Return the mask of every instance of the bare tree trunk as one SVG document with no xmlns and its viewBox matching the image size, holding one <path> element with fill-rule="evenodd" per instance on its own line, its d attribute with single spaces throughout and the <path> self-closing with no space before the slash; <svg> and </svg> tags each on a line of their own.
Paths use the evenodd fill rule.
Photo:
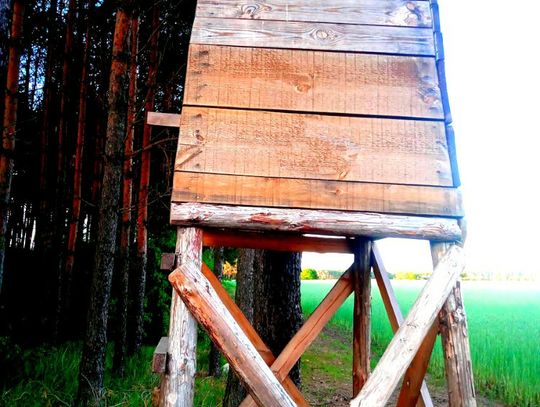
<svg viewBox="0 0 540 407">
<path fill-rule="evenodd" d="M 138 197 L 137 232 L 137 264 L 135 268 L 134 295 L 133 301 L 134 305 L 135 326 L 133 339 L 131 349 L 132 352 L 136 352 L 141 347 L 144 330 L 144 302 L 146 278 L 147 260 L 147 232 L 148 210 L 148 197 L 150 178 L 150 151 L 148 147 L 150 143 L 151 131 L 151 126 L 145 122 L 143 131 L 143 135 L 141 159 L 141 167 Z M 154 107 L 155 93 L 158 59 L 159 7 L 154 3 L 152 18 L 152 35 L 150 41 L 150 49 L 147 84 L 147 94 L 145 102 L 145 112 L 152 111 Z"/>
<path fill-rule="evenodd" d="M 300 287 L 301 253 L 265 251 L 260 262 L 263 267 L 255 267 L 254 290 L 254 327 L 276 357 L 280 354 L 282 350 L 302 325 L 303 320 L 300 299 Z M 290 377 L 299 388 L 301 383 L 300 372 L 300 361 L 289 372 Z"/>
<path fill-rule="evenodd" d="M 209 376 L 219 377 L 222 373 L 221 368 L 221 355 L 219 351 L 212 341 L 211 342 L 209 354 Z M 221 281 L 223 272 L 223 248 L 214 248 L 214 269 L 213 271 L 217 278 Z"/>
<path fill-rule="evenodd" d="M 4 266 L 4 261 L 6 245 L 7 218 L 13 169 L 13 158 L 15 143 L 15 138 L 17 119 L 17 105 L 18 83 L 20 64 L 21 41 L 23 25 L 23 18 L 25 6 L 21 0 L 14 0 L 11 29 L 11 38 L 9 50 L 9 58 L 5 98 L 1 148 L 0 153 L 0 292 L 2 286 Z"/>
<path fill-rule="evenodd" d="M 256 251 L 252 249 L 240 249 L 237 268 L 235 301 L 251 324 L 253 323 L 254 281 L 254 268 Z M 223 407 L 237 407 L 243 401 L 247 394 L 244 388 L 234 372 L 230 369 L 228 374 L 226 388 L 223 403 Z"/>
<path fill-rule="evenodd" d="M 120 2 L 117 11 L 113 44 L 108 96 L 109 111 L 107 123 L 107 135 L 105 149 L 103 182 L 102 186 L 96 245 L 95 263 L 91 285 L 86 331 L 79 374 L 78 404 L 87 405 L 98 405 L 103 396 L 103 382 L 105 355 L 107 340 L 107 331 L 108 311 L 113 271 L 118 219 L 118 213 L 123 157 L 123 143 L 126 132 L 126 115 L 128 80 L 128 64 L 131 15 L 132 1 Z"/>
<path fill-rule="evenodd" d="M 118 375 L 123 376 L 124 372 L 125 357 L 127 353 L 127 335 L 128 305 L 130 261 L 132 196 L 133 178 L 133 165 L 132 158 L 136 111 L 137 67 L 138 39 L 139 16 L 134 14 L 131 25 L 131 50 L 129 74 L 128 106 L 127 119 L 127 134 L 124 144 L 124 151 L 125 157 L 123 165 L 122 210 L 122 217 L 118 260 L 119 262 L 118 268 L 120 276 L 120 285 L 118 307 L 118 327 L 113 364 L 113 369 Z"/>
</svg>

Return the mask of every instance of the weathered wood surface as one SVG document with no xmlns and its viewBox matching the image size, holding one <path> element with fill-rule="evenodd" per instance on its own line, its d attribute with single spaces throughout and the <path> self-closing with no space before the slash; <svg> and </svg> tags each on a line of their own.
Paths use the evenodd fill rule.
<svg viewBox="0 0 540 407">
<path fill-rule="evenodd" d="M 307 234 L 322 234 L 340 236 L 365 236 L 373 238 L 396 237 L 403 237 L 441 241 L 458 240 L 461 232 L 456 220 L 443 218 L 406 216 L 371 213 L 289 209 L 260 207 L 241 207 L 192 203 L 177 204 L 173 202 L 171 206 L 171 223 L 178 225 L 197 225 L 204 224 L 205 227 L 216 228 L 259 231 L 292 232 Z"/>
<path fill-rule="evenodd" d="M 283 251 L 298 252 L 302 252 L 307 251 L 321 253 L 352 253 L 353 251 L 349 239 L 341 238 L 329 238 L 297 235 L 282 233 L 265 233 L 232 231 L 223 231 L 208 229 L 204 233 L 204 246 L 215 247 L 232 247 Z"/>
<path fill-rule="evenodd" d="M 357 24 L 402 26 L 417 27 L 431 27 L 432 20 L 428 1 L 392 0 L 381 1 L 377 0 L 333 0 L 329 2 L 315 2 L 311 0 L 279 0 L 259 1 L 237 0 L 198 0 L 196 17 L 254 19 L 290 21 L 319 22 Z"/>
<path fill-rule="evenodd" d="M 170 274 L 169 280 L 186 305 L 214 342 L 227 359 L 244 384 L 251 396 L 261 405 L 270 407 L 297 406 L 289 396 L 226 307 L 223 304 L 216 292 L 201 271 L 200 265 L 196 265 L 192 262 L 182 264 L 175 272 Z"/>
<path fill-rule="evenodd" d="M 153 354 L 152 363 L 152 373 L 165 373 L 166 371 L 167 362 L 168 342 L 168 337 L 162 337 L 159 342 Z"/>
<path fill-rule="evenodd" d="M 426 405 L 425 398 L 419 397 L 424 395 L 423 390 L 427 391 L 427 387 L 424 380 L 437 336 L 439 331 L 439 325 L 436 319 L 428 332 L 406 372 L 403 378 L 401 388 L 396 407 L 413 407 L 415 406 L 422 407 Z M 432 405 L 430 398 L 429 405 Z"/>
<path fill-rule="evenodd" d="M 179 127 L 180 125 L 181 115 L 179 114 L 164 113 L 154 112 L 148 112 L 146 122 L 147 124 L 152 125 L 168 127 Z"/>
<path fill-rule="evenodd" d="M 448 217 L 458 217 L 463 216 L 460 191 L 455 189 L 423 186 L 417 186 L 296 179 L 224 175 L 181 172 L 175 172 L 173 183 L 172 202 L 198 202 L 202 203 L 312 209 L 377 212 L 393 214 L 413 214 Z"/>
<path fill-rule="evenodd" d="M 439 320 L 444 356 L 450 407 L 476 407 L 476 400 L 468 335 L 467 322 L 459 280 L 452 289 L 441 311 Z M 431 243 L 433 263 L 435 267 L 442 262 L 442 253 L 455 245 L 447 243 Z"/>
<path fill-rule="evenodd" d="M 444 123 L 435 121 L 423 121 L 312 115 L 257 111 L 185 107 L 182 116 L 181 136 L 174 170 L 210 173 L 347 181 L 360 181 L 402 184 L 452 186 L 452 172 L 447 151 Z"/>
<path fill-rule="evenodd" d="M 433 31 L 429 28 L 416 28 L 385 26 L 369 26 L 346 24 L 318 23 L 285 21 L 270 21 L 247 19 L 222 19 L 197 17 L 194 22 L 191 37 L 191 44 L 205 44 L 248 47 L 264 47 L 334 51 L 364 52 L 430 56 L 435 56 Z"/>
<path fill-rule="evenodd" d="M 384 353 L 378 364 L 361 391 L 358 396 L 351 401 L 351 407 L 363 407 L 384 406 L 390 397 L 401 378 L 412 361 L 429 330 L 432 326 L 438 314 L 464 267 L 464 256 L 461 248 L 452 245 L 440 261 L 407 316 L 403 324 L 399 329 Z"/>
<path fill-rule="evenodd" d="M 356 397 L 368 378 L 370 371 L 371 335 L 371 281 L 370 277 L 371 265 L 371 241 L 364 238 L 358 238 L 355 243 L 354 264 L 353 262 L 354 276 L 354 291 L 355 295 L 354 299 L 353 318 L 353 367 L 352 371 L 353 379 L 353 397 Z"/>
<path fill-rule="evenodd" d="M 160 395 L 160 406 L 171 407 L 191 407 L 193 404 L 196 363 L 197 323 L 178 295 L 173 289 L 172 295 L 168 338 L 169 338 L 166 374 L 162 377 Z M 177 264 L 182 264 L 189 261 L 200 267 L 202 260 L 202 230 L 197 228 L 177 228 L 176 252 Z"/>
<path fill-rule="evenodd" d="M 353 291 L 352 272 L 349 268 L 340 278 L 313 312 L 308 319 L 289 342 L 271 366 L 273 372 L 280 381 L 286 380 L 289 372 L 305 351 L 313 342 L 324 327 L 343 303 Z M 252 399 L 248 397 L 241 403 L 240 407 L 253 407 L 255 405 Z"/>
<path fill-rule="evenodd" d="M 404 384 L 398 400 L 398 407 L 410 406 L 425 407 L 433 407 L 433 403 L 427 385 L 423 379 L 425 372 L 421 376 L 419 382 L 420 386 L 418 390 L 416 386 L 418 382 L 415 375 L 418 370 L 414 368 L 423 361 L 422 356 L 426 354 L 423 348 L 428 347 L 432 332 L 433 333 L 431 329 L 430 332 L 422 344 L 419 351 L 411 363 L 405 374 Z M 372 265 L 375 277 L 390 323 L 393 332 L 395 333 L 403 323 L 403 316 L 394 291 L 389 278 L 389 274 L 386 268 L 376 241 L 372 246 L 372 252 L 373 258 Z M 418 400 L 413 402 L 409 396 L 412 394 Z M 407 378 L 413 377 L 412 381 L 409 379 L 409 384 L 405 386 Z M 435 337 L 438 332 L 438 325 L 434 333 Z M 418 391 L 420 396 L 418 399 Z M 431 348 L 429 351 L 431 355 Z"/>
<path fill-rule="evenodd" d="M 193 105 L 315 112 L 332 112 L 336 113 L 421 118 L 444 119 L 434 58 L 308 51 L 284 49 L 267 49 L 191 44 L 190 49 L 184 104 Z M 273 40 L 267 38 L 266 43 L 275 45 Z"/>
<path fill-rule="evenodd" d="M 263 341 L 235 302 L 228 294 L 214 273 L 203 262 L 202 273 L 205 276 L 223 304 L 228 310 L 237 323 L 258 352 L 267 365 L 271 365 L 275 361 L 275 357 L 272 352 Z M 280 380 L 287 392 L 299 407 L 307 407 L 308 403 L 305 399 L 292 380 L 287 376 L 284 380 Z"/>
<path fill-rule="evenodd" d="M 162 253 L 161 257 L 160 266 L 160 270 L 167 271 L 173 271 L 176 265 L 176 254 L 174 253 Z"/>
</svg>

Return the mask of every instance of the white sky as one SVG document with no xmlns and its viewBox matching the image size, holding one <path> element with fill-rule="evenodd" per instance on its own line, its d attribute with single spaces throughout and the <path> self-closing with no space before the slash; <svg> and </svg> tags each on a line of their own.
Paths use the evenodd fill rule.
<svg viewBox="0 0 540 407">
<path fill-rule="evenodd" d="M 540 273 L 540 97 L 540 2 L 533 0 L 510 2 L 498 0 L 439 0 L 441 22 L 445 48 L 447 82 L 454 124 L 468 229 L 466 246 L 470 270 L 489 270 L 499 272 L 510 270 Z M 420 270 L 429 267 L 428 247 L 425 242 L 398 241 L 383 242 L 383 253 L 390 269 Z M 319 256 L 305 253 L 302 267 L 326 269 L 343 269 L 352 261 L 350 257 L 340 260 L 338 255 Z"/>
</svg>

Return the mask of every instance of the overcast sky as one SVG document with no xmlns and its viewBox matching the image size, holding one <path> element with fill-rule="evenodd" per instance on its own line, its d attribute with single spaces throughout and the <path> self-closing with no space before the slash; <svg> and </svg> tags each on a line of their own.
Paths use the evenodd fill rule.
<svg viewBox="0 0 540 407">
<path fill-rule="evenodd" d="M 469 268 L 476 270 L 490 270 L 498 272 L 517 270 L 540 274 L 540 19 L 540 2 L 529 0 L 510 2 L 498 0 L 439 0 L 442 28 L 444 39 L 448 88 L 454 125 L 468 228 L 466 248 Z M 391 269 L 429 269 L 428 245 L 424 242 L 383 242 L 385 256 Z M 346 257 L 327 256 L 323 258 L 306 254 L 302 266 L 336 269 L 347 266 L 352 260 Z"/>
</svg>

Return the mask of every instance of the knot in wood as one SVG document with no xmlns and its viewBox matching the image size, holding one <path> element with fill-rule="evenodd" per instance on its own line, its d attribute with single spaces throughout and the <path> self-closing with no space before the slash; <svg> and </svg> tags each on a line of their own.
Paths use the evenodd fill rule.
<svg viewBox="0 0 540 407">
<path fill-rule="evenodd" d="M 271 11 L 271 7 L 257 3 L 252 3 L 254 4 L 245 4 L 241 6 L 241 10 L 240 17 L 247 17 L 252 19 L 256 19 L 261 12 L 266 12 Z"/>
</svg>

